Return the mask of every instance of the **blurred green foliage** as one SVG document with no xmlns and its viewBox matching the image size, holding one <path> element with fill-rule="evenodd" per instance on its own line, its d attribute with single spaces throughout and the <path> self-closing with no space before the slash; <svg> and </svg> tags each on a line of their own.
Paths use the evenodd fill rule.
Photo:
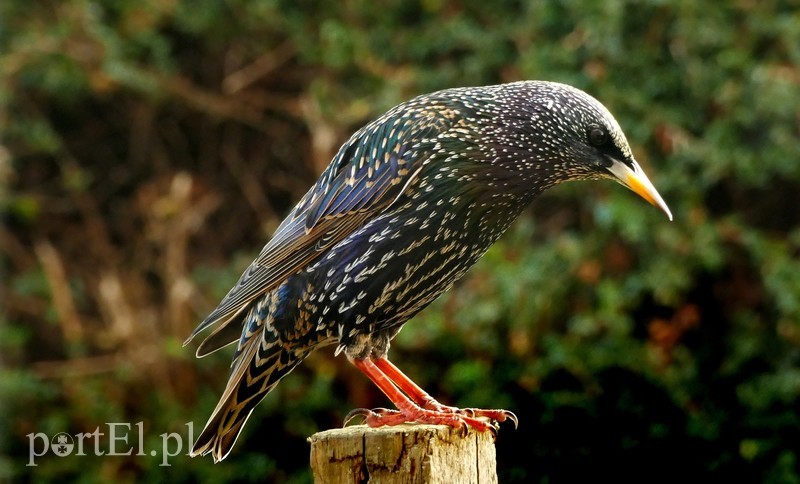
<svg viewBox="0 0 800 484">
<path fill-rule="evenodd" d="M 341 358 L 316 353 L 258 407 L 230 458 L 219 465 L 182 455 L 161 466 L 161 456 L 40 458 L 28 468 L 30 432 L 90 432 L 106 422 L 145 422 L 145 448 L 159 448 L 163 432 L 184 432 L 187 421 L 199 432 L 223 387 L 230 356 L 227 351 L 199 361 L 179 343 L 225 292 L 350 132 L 393 105 L 418 94 L 448 87 L 534 79 L 560 80 L 587 90 L 610 107 L 675 216 L 675 223 L 611 183 L 570 184 L 545 193 L 460 284 L 407 325 L 392 347 L 395 362 L 446 404 L 511 408 L 520 417 L 520 430 L 502 429 L 497 444 L 501 482 L 567 482 L 599 477 L 652 482 L 695 476 L 750 482 L 800 482 L 800 150 L 800 9 L 796 2 L 592 1 L 250 1 L 33 2 L 12 0 L 0 4 L 0 173 L 2 192 L 3 315 L 0 330 L 0 479 L 38 481 L 309 481 L 306 435 L 338 424 L 351 407 L 386 405 L 382 396 Z"/>
</svg>

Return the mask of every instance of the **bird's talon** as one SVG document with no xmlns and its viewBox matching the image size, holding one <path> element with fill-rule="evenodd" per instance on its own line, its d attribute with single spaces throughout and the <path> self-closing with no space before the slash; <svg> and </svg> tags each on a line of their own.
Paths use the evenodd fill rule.
<svg viewBox="0 0 800 484">
<path fill-rule="evenodd" d="M 467 436 L 469 432 L 469 426 L 467 422 L 463 420 L 460 420 L 460 436 L 463 438 Z"/>
<path fill-rule="evenodd" d="M 518 417 L 513 413 L 514 412 L 506 411 L 506 419 L 510 420 L 514 424 L 515 430 L 519 428 L 518 427 L 519 422 Z"/>
<path fill-rule="evenodd" d="M 373 411 L 365 408 L 358 408 L 350 411 L 345 417 L 343 423 L 343 427 L 347 426 L 354 418 L 359 417 L 363 417 L 365 421 L 366 419 L 375 413 Z"/>
</svg>

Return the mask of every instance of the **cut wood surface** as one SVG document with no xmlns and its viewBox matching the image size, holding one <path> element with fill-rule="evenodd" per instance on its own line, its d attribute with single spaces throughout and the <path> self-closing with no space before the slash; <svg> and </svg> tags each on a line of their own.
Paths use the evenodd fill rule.
<svg viewBox="0 0 800 484">
<path fill-rule="evenodd" d="M 429 484 L 478 483 L 482 484 L 497 483 L 494 437 L 488 432 L 477 432 L 471 429 L 464 436 L 459 429 L 437 425 L 406 424 L 392 427 L 370 428 L 364 425 L 358 425 L 316 433 L 308 439 L 311 444 L 311 466 L 315 482 L 319 484 L 336 483 L 374 483 L 378 484 L 421 483 Z"/>
</svg>

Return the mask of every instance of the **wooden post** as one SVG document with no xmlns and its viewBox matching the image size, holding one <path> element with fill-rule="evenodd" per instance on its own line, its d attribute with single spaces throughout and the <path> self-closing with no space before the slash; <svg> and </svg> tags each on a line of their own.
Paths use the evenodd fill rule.
<svg viewBox="0 0 800 484">
<path fill-rule="evenodd" d="M 308 439 L 311 444 L 311 466 L 315 484 L 360 483 L 385 484 L 404 483 L 437 484 L 470 483 L 490 484 L 497 483 L 496 466 L 496 455 L 493 436 L 488 432 L 477 432 L 471 429 L 463 437 L 458 429 L 440 425 L 405 424 L 391 427 L 370 428 L 364 425 L 358 425 L 316 433 Z"/>
</svg>

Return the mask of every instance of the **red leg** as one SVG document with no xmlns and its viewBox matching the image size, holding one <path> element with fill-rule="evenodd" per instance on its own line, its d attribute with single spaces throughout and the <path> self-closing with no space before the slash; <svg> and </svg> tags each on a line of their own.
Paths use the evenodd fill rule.
<svg viewBox="0 0 800 484">
<path fill-rule="evenodd" d="M 373 381 L 399 410 L 395 411 L 382 409 L 377 411 L 358 409 L 351 412 L 347 417 L 345 423 L 355 416 L 360 415 L 365 417 L 365 423 L 372 427 L 388 425 L 396 425 L 409 422 L 425 423 L 438 425 L 442 424 L 460 428 L 472 427 L 479 431 L 494 430 L 493 426 L 486 422 L 478 419 L 452 412 L 443 412 L 422 408 L 401 392 L 385 373 L 370 359 L 355 359 L 351 362 Z"/>
<path fill-rule="evenodd" d="M 422 408 L 438 412 L 457 413 L 466 415 L 472 417 L 485 417 L 498 422 L 502 422 L 508 419 L 512 421 L 516 428 L 518 424 L 518 418 L 511 412 L 500 409 L 479 409 L 471 408 L 461 409 L 443 405 L 438 402 L 414 382 L 385 357 L 382 357 L 373 361 L 376 367 L 401 390 Z"/>
<path fill-rule="evenodd" d="M 392 363 L 386 357 L 382 357 L 373 361 L 376 366 L 401 390 L 420 406 L 424 408 L 430 408 L 439 405 L 437 401 L 426 392 L 403 373 Z"/>
</svg>

